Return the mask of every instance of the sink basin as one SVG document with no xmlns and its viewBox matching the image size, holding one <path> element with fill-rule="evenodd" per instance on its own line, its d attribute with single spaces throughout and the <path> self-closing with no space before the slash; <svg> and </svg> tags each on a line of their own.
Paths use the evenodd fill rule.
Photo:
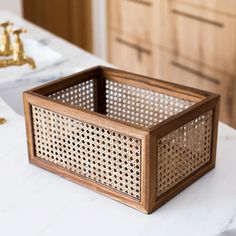
<svg viewBox="0 0 236 236">
<path fill-rule="evenodd" d="M 29 75 L 36 73 L 46 67 L 51 66 L 56 63 L 60 61 L 62 57 L 59 53 L 55 51 L 48 46 L 41 42 L 39 42 L 33 39 L 26 38 L 24 39 L 24 43 L 25 51 L 26 55 L 32 57 L 35 61 L 37 68 L 34 70 L 31 69 L 28 64 L 21 66 L 12 66 L 4 68 L 0 68 L 0 85 L 4 83 L 8 83 L 17 79 L 21 79 Z"/>
<path fill-rule="evenodd" d="M 37 67 L 34 71 L 27 64 L 22 66 L 13 66 L 4 68 L 0 68 L 0 97 L 9 105 L 19 114 L 23 114 L 23 107 L 22 92 L 29 89 L 58 78 L 70 72 L 63 70 L 63 73 L 59 71 L 51 70 L 52 67 L 64 62 L 65 60 L 59 53 L 52 49 L 43 41 L 37 41 L 33 39 L 23 38 L 25 50 L 26 55 L 31 57 L 35 60 Z"/>
</svg>

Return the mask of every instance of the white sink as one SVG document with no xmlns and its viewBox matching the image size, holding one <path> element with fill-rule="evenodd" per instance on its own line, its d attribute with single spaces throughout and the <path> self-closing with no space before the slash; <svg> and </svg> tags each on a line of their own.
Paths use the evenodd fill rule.
<svg viewBox="0 0 236 236">
<path fill-rule="evenodd" d="M 8 83 L 17 79 L 22 79 L 28 75 L 32 75 L 35 74 L 45 68 L 51 66 L 56 63 L 57 63 L 61 60 L 62 56 L 57 52 L 53 50 L 48 46 L 33 39 L 25 38 L 24 40 L 25 54 L 28 56 L 32 57 L 35 61 L 37 68 L 34 70 L 31 69 L 28 64 L 26 64 L 22 66 L 12 66 L 4 68 L 0 68 L 0 85 L 4 83 Z"/>
<path fill-rule="evenodd" d="M 43 42 L 39 42 L 33 39 L 24 38 L 23 40 L 24 42 L 26 55 L 31 57 L 35 60 L 37 68 L 32 71 L 28 64 L 21 66 L 12 66 L 5 68 L 0 68 L 0 97 L 18 113 L 23 115 L 23 107 L 22 92 L 50 81 L 70 73 L 68 70 L 63 70 L 63 73 L 58 70 L 57 66 L 64 62 L 65 60 L 59 53 L 52 49 Z"/>
</svg>

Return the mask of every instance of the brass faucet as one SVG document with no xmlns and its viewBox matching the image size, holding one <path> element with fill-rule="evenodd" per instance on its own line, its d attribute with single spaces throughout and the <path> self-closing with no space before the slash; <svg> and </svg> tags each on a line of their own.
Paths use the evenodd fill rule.
<svg viewBox="0 0 236 236">
<path fill-rule="evenodd" d="M 0 117 L 0 125 L 2 125 L 6 123 L 7 122 L 5 118 Z"/>
<path fill-rule="evenodd" d="M 20 36 L 21 33 L 25 33 L 27 32 L 26 29 L 20 28 L 12 31 L 12 34 L 16 37 L 14 42 L 13 45 L 12 54 L 12 58 L 8 58 L 4 60 L 0 60 L 0 67 L 15 66 L 20 66 L 25 64 L 29 64 L 29 66 L 33 69 L 37 68 L 36 67 L 35 63 L 33 59 L 34 58 L 28 57 L 26 56 L 24 50 L 24 46 Z"/>
<path fill-rule="evenodd" d="M 10 30 L 9 29 L 8 30 L 9 26 L 13 25 L 13 23 L 9 21 L 5 21 L 0 23 L 0 27 L 4 28 L 3 29 L 3 31 L 0 44 L 0 56 L 8 56 L 12 54 L 12 51 L 10 37 L 10 33 L 9 35 Z"/>
</svg>

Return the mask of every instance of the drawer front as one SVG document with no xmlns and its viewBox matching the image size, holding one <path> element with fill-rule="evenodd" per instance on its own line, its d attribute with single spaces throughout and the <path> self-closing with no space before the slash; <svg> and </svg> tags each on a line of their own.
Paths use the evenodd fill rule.
<svg viewBox="0 0 236 236">
<path fill-rule="evenodd" d="M 109 27 L 121 33 L 124 33 L 131 36 L 143 41 L 147 42 L 151 42 L 152 33 L 153 27 L 152 29 L 153 15 L 153 7 L 154 1 L 150 0 L 109 0 L 108 3 L 108 7 L 109 19 L 108 21 Z"/>
<path fill-rule="evenodd" d="M 177 0 L 180 2 L 186 3 L 195 6 L 207 8 L 207 9 L 219 12 L 229 14 L 236 16 L 236 1 L 234 0 Z"/>
<path fill-rule="evenodd" d="M 114 32 L 110 32 L 109 45 L 109 61 L 113 64 L 121 68 L 122 69 L 130 71 L 136 73 L 146 75 L 152 75 L 153 68 L 152 61 L 153 55 L 152 49 L 149 44 L 140 44 L 137 40 L 127 36 Z"/>
<path fill-rule="evenodd" d="M 188 60 L 184 59 L 169 52 L 160 49 L 156 49 L 156 54 L 155 61 L 158 66 L 156 70 L 155 74 L 158 78 L 172 82 L 204 90 L 222 95 L 221 96 L 220 119 L 227 124 L 232 125 L 232 116 L 233 86 L 233 78 L 226 75 L 222 73 L 218 73 L 207 68 L 200 64 L 197 64 Z"/>
<path fill-rule="evenodd" d="M 236 63 L 235 59 L 236 49 L 236 20 L 235 18 L 198 8 L 192 6 L 171 1 L 163 1 L 162 4 L 163 10 L 161 14 L 162 21 L 165 22 L 158 32 L 156 37 L 159 44 L 167 48 L 184 57 L 192 59 L 199 63 L 204 64 L 210 68 L 214 68 L 231 75 L 235 74 L 235 69 Z"/>
</svg>

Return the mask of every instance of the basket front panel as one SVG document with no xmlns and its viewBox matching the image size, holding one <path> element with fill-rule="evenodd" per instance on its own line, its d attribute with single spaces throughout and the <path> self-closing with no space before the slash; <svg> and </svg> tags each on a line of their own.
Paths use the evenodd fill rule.
<svg viewBox="0 0 236 236">
<path fill-rule="evenodd" d="M 32 112 L 34 140 L 35 157 L 63 168 L 68 171 L 80 176 L 99 183 L 116 191 L 121 192 L 131 197 L 140 201 L 141 197 L 141 140 L 91 124 L 53 112 L 37 106 L 32 106 Z"/>
<path fill-rule="evenodd" d="M 170 133 L 157 141 L 157 197 L 162 195 L 187 177 L 192 174 L 196 171 L 201 167 L 210 161 L 211 155 L 212 124 L 212 118 L 214 112 L 210 111 L 206 113 L 182 126 L 176 130 Z"/>
</svg>

